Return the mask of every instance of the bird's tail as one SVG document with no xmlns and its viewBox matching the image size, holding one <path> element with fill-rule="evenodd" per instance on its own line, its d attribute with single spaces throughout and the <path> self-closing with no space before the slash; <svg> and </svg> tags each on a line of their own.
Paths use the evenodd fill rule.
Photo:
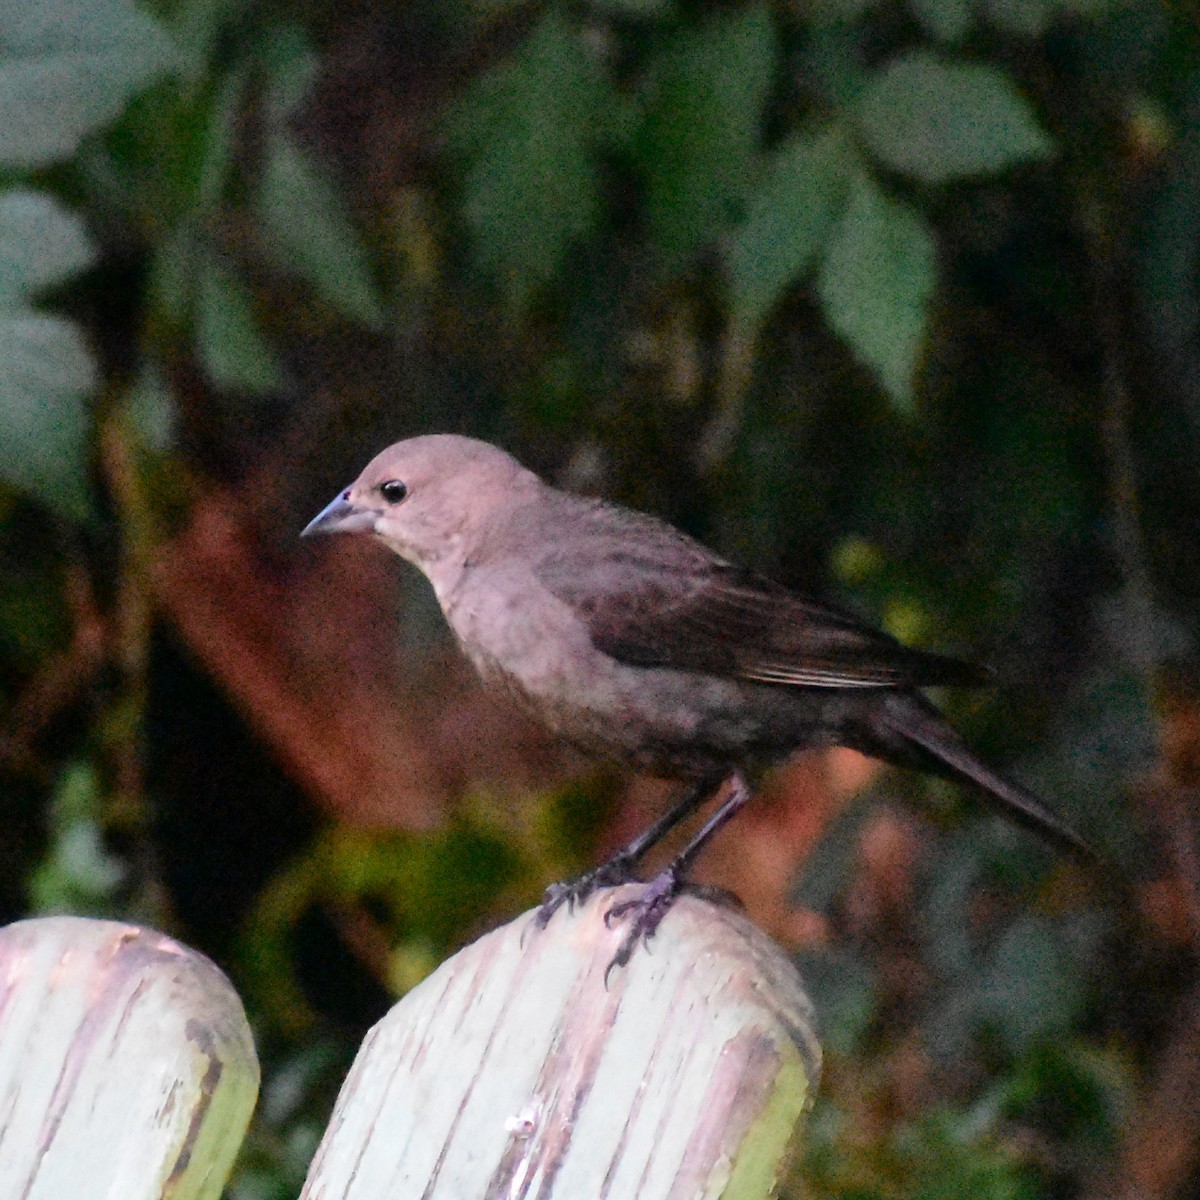
<svg viewBox="0 0 1200 1200">
<path fill-rule="evenodd" d="M 893 695 L 877 715 L 876 732 L 884 738 L 893 761 L 905 762 L 902 746 L 908 749 L 910 760 L 914 752 L 920 765 L 941 775 L 969 783 L 1003 815 L 1038 834 L 1054 845 L 1092 866 L 1102 865 L 1100 857 L 1077 832 L 1030 791 L 996 773 L 973 754 L 953 728 L 934 707 L 921 697 L 910 695 Z"/>
</svg>

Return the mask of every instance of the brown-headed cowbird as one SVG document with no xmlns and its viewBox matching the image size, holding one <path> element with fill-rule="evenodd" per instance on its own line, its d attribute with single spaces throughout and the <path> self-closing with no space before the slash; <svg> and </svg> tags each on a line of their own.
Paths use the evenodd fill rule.
<svg viewBox="0 0 1200 1200">
<path fill-rule="evenodd" d="M 598 888 L 627 881 L 649 846 L 720 790 L 723 802 L 686 848 L 635 900 L 609 912 L 632 917 L 617 964 L 658 927 L 698 850 L 750 797 L 746 768 L 782 759 L 801 748 L 841 745 L 887 761 L 969 783 L 1004 814 L 1074 852 L 1090 854 L 1077 835 L 1037 798 L 984 765 L 919 689 L 937 685 L 977 685 L 987 678 L 979 668 L 936 654 L 907 648 L 893 638 L 725 560 L 659 518 L 556 490 L 494 445 L 458 436 L 433 434 L 399 442 L 385 450 L 305 528 L 304 533 L 369 533 L 417 567 L 429 578 L 452 631 L 487 683 L 505 690 L 552 732 L 582 751 L 687 784 L 678 804 L 612 861 L 578 881 L 549 888 L 540 914 L 543 925 L 563 902 L 573 903 Z"/>
</svg>

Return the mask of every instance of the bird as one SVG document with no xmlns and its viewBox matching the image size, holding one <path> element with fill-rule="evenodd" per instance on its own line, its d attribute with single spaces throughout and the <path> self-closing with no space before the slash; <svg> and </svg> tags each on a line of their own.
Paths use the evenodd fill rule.
<svg viewBox="0 0 1200 1200">
<path fill-rule="evenodd" d="M 684 849 L 631 900 L 609 906 L 606 922 L 626 920 L 625 936 L 609 968 L 626 964 L 639 943 L 648 942 L 682 890 L 699 851 L 751 799 L 754 772 L 808 748 L 839 746 L 966 784 L 1004 815 L 1082 859 L 1097 856 L 1076 832 L 1036 795 L 985 765 L 922 690 L 928 687 L 984 685 L 989 672 L 962 660 L 918 649 L 724 558 L 662 519 L 611 502 L 558 490 L 491 443 L 452 434 L 429 434 L 401 440 L 379 453 L 304 529 L 301 534 L 367 534 L 422 571 L 432 586 L 451 632 L 487 686 L 506 693 L 550 733 L 588 756 L 676 781 L 681 794 L 663 816 L 608 861 L 578 879 L 548 887 L 535 920 L 543 928 L 563 904 L 572 907 L 599 890 L 632 881 L 646 852 L 680 823 L 719 796 L 720 803 Z"/>
</svg>

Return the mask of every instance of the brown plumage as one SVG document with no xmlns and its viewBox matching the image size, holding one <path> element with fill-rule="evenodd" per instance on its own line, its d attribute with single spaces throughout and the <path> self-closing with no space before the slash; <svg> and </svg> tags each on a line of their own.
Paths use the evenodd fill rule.
<svg viewBox="0 0 1200 1200">
<path fill-rule="evenodd" d="M 937 685 L 972 686 L 986 681 L 986 671 L 958 660 L 905 647 L 895 639 L 723 559 L 656 517 L 555 490 L 497 448 L 468 438 L 437 435 L 410 439 L 386 449 L 304 531 L 370 533 L 426 573 L 461 647 L 488 681 L 509 691 L 553 731 L 584 751 L 689 783 L 684 799 L 671 814 L 605 867 L 575 884 L 550 889 L 542 917 L 598 887 L 626 880 L 649 845 L 724 785 L 725 803 L 673 865 L 650 885 L 636 910 L 618 962 L 655 929 L 697 850 L 750 797 L 744 770 L 810 746 L 841 744 L 892 762 L 967 782 L 1006 815 L 1075 853 L 1090 854 L 1077 835 L 1035 796 L 983 765 L 918 688 Z"/>
</svg>

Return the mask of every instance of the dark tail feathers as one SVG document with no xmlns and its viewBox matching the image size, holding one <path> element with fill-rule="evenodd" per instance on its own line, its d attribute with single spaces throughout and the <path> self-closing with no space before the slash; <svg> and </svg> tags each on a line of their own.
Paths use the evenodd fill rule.
<svg viewBox="0 0 1200 1200">
<path fill-rule="evenodd" d="M 895 752 L 897 739 L 919 753 L 923 766 L 938 773 L 970 783 L 1003 815 L 1038 834 L 1056 846 L 1092 866 L 1102 866 L 1100 856 L 1066 823 L 1031 792 L 997 774 L 970 752 L 952 726 L 924 698 L 911 695 L 892 695 L 879 714 L 880 732 Z"/>
</svg>

